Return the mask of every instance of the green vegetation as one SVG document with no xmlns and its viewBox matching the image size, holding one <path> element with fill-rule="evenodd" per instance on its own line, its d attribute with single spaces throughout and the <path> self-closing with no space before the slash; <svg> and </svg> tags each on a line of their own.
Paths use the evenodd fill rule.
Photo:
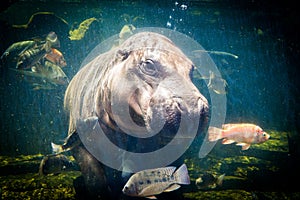
<svg viewBox="0 0 300 200">
<path fill-rule="evenodd" d="M 300 192 L 289 192 L 289 188 L 293 184 L 285 182 L 286 175 L 297 171 L 286 167 L 289 151 L 287 137 L 288 133 L 284 132 L 268 131 L 271 135 L 272 139 L 262 144 L 251 146 L 247 151 L 242 151 L 239 146 L 233 145 L 224 145 L 219 142 L 212 151 L 203 159 L 198 158 L 195 153 L 191 153 L 190 150 L 186 152 L 184 162 L 187 164 L 191 180 L 190 186 L 183 186 L 179 191 L 183 192 L 184 198 L 189 200 L 202 199 L 300 199 Z M 0 192 L 2 199 L 76 199 L 75 190 L 73 185 L 73 181 L 82 174 L 78 171 L 65 171 L 57 175 L 50 174 L 46 176 L 42 176 L 38 175 L 38 166 L 44 155 L 39 154 L 35 155 L 26 155 L 15 157 L 0 156 L 0 183 L 1 187 Z M 206 172 L 216 175 L 226 174 L 222 185 L 214 189 L 201 190 L 196 188 L 195 180 Z M 195 144 L 192 148 L 192 152 L 197 152 L 197 147 Z M 68 158 L 73 160 L 73 157 Z"/>
<path fill-rule="evenodd" d="M 70 172 L 64 172 L 60 174 L 56 175 L 41 176 L 36 173 L 32 173 L 17 175 L 1 176 L 0 179 L 2 195 L 2 199 L 75 199 L 75 190 L 73 186 L 73 180 L 78 177 L 81 173 L 77 171 L 72 171 Z"/>
</svg>

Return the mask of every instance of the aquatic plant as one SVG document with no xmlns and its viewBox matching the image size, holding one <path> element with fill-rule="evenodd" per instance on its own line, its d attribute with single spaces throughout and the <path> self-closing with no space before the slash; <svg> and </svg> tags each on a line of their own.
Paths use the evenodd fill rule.
<svg viewBox="0 0 300 200">
<path fill-rule="evenodd" d="M 70 30 L 69 33 L 69 39 L 72 40 L 80 40 L 84 37 L 86 32 L 89 28 L 89 27 L 92 23 L 93 22 L 96 20 L 98 20 L 94 17 L 87 19 L 81 22 L 78 28 L 76 29 Z"/>
</svg>

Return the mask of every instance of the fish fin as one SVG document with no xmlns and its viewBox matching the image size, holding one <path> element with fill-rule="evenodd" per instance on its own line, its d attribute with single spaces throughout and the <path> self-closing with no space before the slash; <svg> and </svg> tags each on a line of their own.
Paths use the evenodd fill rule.
<svg viewBox="0 0 300 200">
<path fill-rule="evenodd" d="M 47 157 L 44 157 L 40 163 L 39 168 L 39 175 L 45 175 L 44 172 L 44 166 L 46 162 Z"/>
<path fill-rule="evenodd" d="M 224 174 L 220 175 L 217 179 L 216 183 L 218 186 L 222 186 L 223 181 L 225 176 L 225 172 Z"/>
<path fill-rule="evenodd" d="M 144 198 L 153 199 L 157 199 L 156 196 L 149 196 L 147 197 Z"/>
<path fill-rule="evenodd" d="M 249 149 L 250 145 L 251 147 L 251 144 L 243 143 L 238 143 L 235 145 L 242 146 L 242 150 L 246 150 Z"/>
<path fill-rule="evenodd" d="M 242 146 L 242 150 L 246 150 L 250 148 L 251 145 L 249 144 L 244 145 Z"/>
<path fill-rule="evenodd" d="M 57 154 L 63 152 L 63 150 L 62 145 L 58 145 L 54 143 L 51 142 L 51 145 L 53 153 Z"/>
<path fill-rule="evenodd" d="M 202 183 L 203 181 L 201 177 L 200 177 L 196 179 L 195 184 L 197 185 Z"/>
<path fill-rule="evenodd" d="M 237 126 L 239 124 L 223 124 L 222 127 L 223 130 L 227 130 L 232 128 L 233 127 Z"/>
<path fill-rule="evenodd" d="M 221 129 L 214 127 L 209 127 L 208 130 L 208 140 L 212 142 L 212 141 L 216 141 L 222 138 L 222 129 Z"/>
<path fill-rule="evenodd" d="M 217 90 L 219 89 L 213 89 L 215 88 L 211 89 L 217 94 L 226 94 L 226 92 L 223 88 L 223 90 L 221 89 Z"/>
<path fill-rule="evenodd" d="M 126 158 L 122 157 L 122 161 L 121 166 L 120 165 L 119 171 L 122 171 L 122 178 L 124 178 L 128 177 L 133 173 L 134 165 L 132 160 L 128 158 L 129 159 L 124 159 Z"/>
<path fill-rule="evenodd" d="M 179 189 L 181 186 L 177 184 L 174 184 L 172 185 L 163 191 L 165 192 L 169 192 Z"/>
<path fill-rule="evenodd" d="M 9 54 L 9 52 L 5 51 L 2 55 L 0 59 L 4 59 L 3 58 L 8 56 Z"/>
<path fill-rule="evenodd" d="M 186 185 L 190 184 L 190 177 L 189 177 L 187 168 L 186 164 L 182 164 L 175 172 L 173 175 L 174 176 L 177 183 L 180 184 L 186 184 Z"/>
<path fill-rule="evenodd" d="M 222 140 L 222 144 L 231 144 L 235 142 L 234 140 L 224 139 Z"/>
<path fill-rule="evenodd" d="M 155 184 L 152 184 L 148 185 L 139 192 L 138 196 L 145 197 L 148 195 L 153 195 L 153 191 L 156 191 L 157 189 L 157 185 Z"/>
<path fill-rule="evenodd" d="M 47 42 L 42 46 L 42 50 L 45 50 L 46 53 L 50 53 L 51 51 L 51 42 Z"/>
</svg>

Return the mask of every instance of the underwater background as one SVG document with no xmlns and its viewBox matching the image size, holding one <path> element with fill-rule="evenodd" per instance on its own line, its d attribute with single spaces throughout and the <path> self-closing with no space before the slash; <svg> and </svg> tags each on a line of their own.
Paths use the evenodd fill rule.
<svg viewBox="0 0 300 200">
<path fill-rule="evenodd" d="M 299 17 L 295 5 L 288 1 L 276 3 L 272 1 L 217 1 L 213 0 L 195 1 L 82 1 L 78 0 L 54 1 L 37 1 L 23 0 L 1 2 L 0 23 L 0 55 L 13 43 L 46 37 L 49 32 L 54 31 L 60 40 L 60 50 L 68 65 L 62 69 L 70 81 L 80 68 L 84 59 L 97 45 L 109 37 L 119 33 L 124 25 L 133 24 L 136 28 L 151 27 L 160 27 L 178 31 L 192 38 L 208 51 L 228 52 L 239 57 L 222 54 L 210 54 L 226 83 L 227 108 L 226 113 L 226 123 L 236 123 L 247 122 L 257 124 L 272 136 L 270 140 L 260 145 L 252 145 L 248 151 L 241 151 L 239 146 L 217 144 L 210 154 L 204 158 L 198 158 L 197 150 L 198 146 L 194 144 L 185 154 L 185 162 L 188 167 L 192 183 L 203 173 L 208 172 L 217 175 L 226 174 L 223 185 L 213 189 L 202 190 L 193 185 L 182 187 L 183 199 L 240 199 L 300 199 L 299 188 L 291 182 L 299 179 L 300 130 L 299 77 Z M 16 62 L 13 58 L 1 59 L 0 100 L 0 196 L 4 199 L 76 199 L 73 182 L 81 173 L 76 166 L 57 175 L 38 176 L 39 164 L 44 155 L 51 154 L 51 142 L 62 143 L 67 134 L 68 126 L 68 118 L 63 107 L 64 91 L 68 85 L 53 85 L 43 88 L 35 87 L 39 79 L 16 73 L 15 68 Z M 80 27 L 80 23 L 89 19 L 93 19 L 81 37 L 73 31 Z"/>
</svg>

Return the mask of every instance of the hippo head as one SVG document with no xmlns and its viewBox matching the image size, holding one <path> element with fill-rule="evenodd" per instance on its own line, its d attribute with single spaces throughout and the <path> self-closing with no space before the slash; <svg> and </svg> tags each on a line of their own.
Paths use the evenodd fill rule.
<svg viewBox="0 0 300 200">
<path fill-rule="evenodd" d="M 133 35 L 118 47 L 112 50 L 114 52 L 114 59 L 109 63 L 109 67 L 102 78 L 102 86 L 98 93 L 97 106 L 96 111 L 101 123 L 113 130 L 124 132 L 129 135 L 143 139 L 158 137 L 155 142 L 159 141 L 164 144 L 169 142 L 174 136 L 180 128 L 180 126 L 184 126 L 182 130 L 188 135 L 192 131 L 199 126 L 198 130 L 202 129 L 207 125 L 208 113 L 208 103 L 206 99 L 198 90 L 192 82 L 191 78 L 194 68 L 192 61 L 185 56 L 179 48 L 175 46 L 173 42 L 166 37 L 156 33 L 148 32 L 144 32 Z"/>
</svg>

